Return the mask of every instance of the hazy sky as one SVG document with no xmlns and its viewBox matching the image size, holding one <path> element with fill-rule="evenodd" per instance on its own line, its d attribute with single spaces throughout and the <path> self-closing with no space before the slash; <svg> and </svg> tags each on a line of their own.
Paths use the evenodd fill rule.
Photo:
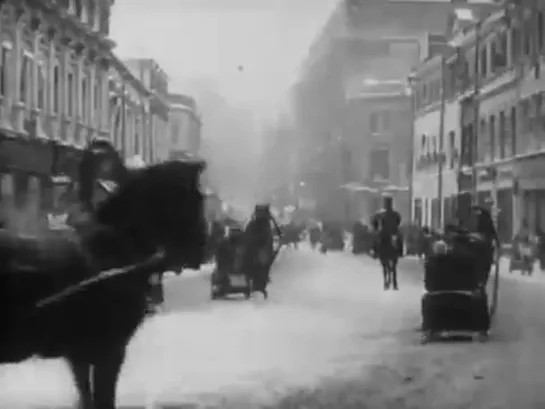
<svg viewBox="0 0 545 409">
<path fill-rule="evenodd" d="M 208 77 L 218 82 L 221 93 L 229 100 L 251 105 L 257 110 L 266 110 L 277 105 L 280 98 L 284 97 L 288 84 L 292 81 L 311 41 L 324 23 L 337 0 L 115 0 L 112 22 L 112 37 L 118 44 L 117 52 L 122 57 L 148 56 L 155 58 L 170 76 L 172 90 L 183 93 L 186 80 L 197 77 Z"/>
</svg>

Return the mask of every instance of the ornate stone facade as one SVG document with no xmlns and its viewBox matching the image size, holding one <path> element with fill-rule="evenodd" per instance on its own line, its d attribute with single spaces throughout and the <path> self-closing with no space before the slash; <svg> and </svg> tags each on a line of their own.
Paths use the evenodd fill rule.
<svg viewBox="0 0 545 409">
<path fill-rule="evenodd" d="M 8 0 L 0 6 L 0 152 L 4 159 L 0 164 L 2 183 L 1 207 L 13 220 L 17 219 L 12 213 L 25 213 L 23 218 L 38 217 L 36 209 L 50 208 L 51 174 L 59 170 L 56 162 L 67 162 L 61 156 L 70 151 L 71 157 L 93 137 L 109 137 L 109 76 L 114 57 L 112 51 L 115 44 L 108 38 L 111 0 L 78 0 L 56 1 Z M 77 167 L 67 166 L 73 171 Z"/>
</svg>

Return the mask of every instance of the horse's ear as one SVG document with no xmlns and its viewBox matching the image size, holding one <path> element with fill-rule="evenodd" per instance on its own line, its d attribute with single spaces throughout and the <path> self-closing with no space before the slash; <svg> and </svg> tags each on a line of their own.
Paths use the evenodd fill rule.
<svg viewBox="0 0 545 409">
<path fill-rule="evenodd" d="M 204 172 L 206 170 L 207 166 L 207 165 L 206 161 L 202 160 L 198 160 L 200 161 L 196 161 L 192 162 L 196 171 L 200 174 Z"/>
</svg>

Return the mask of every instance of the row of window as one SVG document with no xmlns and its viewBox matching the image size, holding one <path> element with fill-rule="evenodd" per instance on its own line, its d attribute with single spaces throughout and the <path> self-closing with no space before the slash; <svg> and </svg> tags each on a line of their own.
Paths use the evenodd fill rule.
<svg viewBox="0 0 545 409">
<path fill-rule="evenodd" d="M 478 54 L 478 69 L 481 85 L 512 68 L 534 53 L 545 54 L 545 16 L 543 10 L 526 17 L 536 20 L 526 21 L 520 26 L 513 22 L 508 29 L 503 20 L 497 23 L 496 32 L 482 39 Z M 445 97 L 450 98 L 459 93 L 467 90 L 474 85 L 475 75 L 475 43 L 468 49 L 458 49 L 457 53 L 447 65 L 444 73 Z M 415 86 L 414 98 L 416 109 L 420 110 L 441 100 L 442 83 L 441 72 L 439 68 L 434 76 L 428 78 Z"/>
<path fill-rule="evenodd" d="M 384 111 L 379 111 L 371 112 L 369 118 L 369 131 L 372 133 L 380 133 L 387 132 L 391 131 L 392 125 L 392 118 L 391 111 L 387 110 L 382 110 Z"/>
<path fill-rule="evenodd" d="M 439 147 L 439 137 L 435 135 L 422 134 L 420 137 L 420 145 L 418 148 L 416 157 L 417 161 L 416 168 L 421 169 L 434 164 L 441 160 L 447 160 L 447 167 L 453 170 L 456 166 L 459 158 L 459 154 L 456 142 L 456 133 L 452 130 L 448 132 L 448 145 L 443 147 L 447 148 L 443 150 L 444 156 L 440 156 L 441 153 Z"/>
<path fill-rule="evenodd" d="M 30 56 L 25 54 L 22 58 L 19 91 L 20 102 L 27 103 L 33 100 L 33 85 L 37 86 L 37 105 L 39 109 L 46 109 L 48 105 L 47 100 L 52 92 L 52 106 L 48 107 L 51 113 L 56 114 L 60 113 L 61 88 L 61 75 L 60 68 L 57 64 L 50 73 L 41 64 Z M 66 84 L 66 103 L 65 114 L 69 117 L 75 117 L 80 114 L 85 123 L 88 119 L 88 113 L 91 102 L 90 89 L 91 79 L 88 72 L 84 72 L 81 80 L 79 100 L 80 104 L 75 103 L 78 99 L 78 90 L 76 77 L 74 73 L 76 66 L 71 66 L 72 72 L 67 73 Z M 11 92 L 8 88 L 11 81 L 12 71 L 8 68 L 14 55 L 9 47 L 3 46 L 1 50 L 0 71 L 0 95 L 5 96 Z M 100 109 L 101 90 L 99 78 L 97 76 L 94 87 L 94 110 Z M 38 71 L 37 84 L 34 85 L 33 68 L 36 63 Z M 77 112 L 79 104 L 79 112 Z"/>
<path fill-rule="evenodd" d="M 539 92 L 520 102 L 518 108 L 512 107 L 491 115 L 485 118 L 481 118 L 477 146 L 477 162 L 487 162 L 509 158 L 514 155 L 524 153 L 533 148 L 532 141 L 545 143 L 545 93 Z M 466 130 L 466 146 L 472 139 L 472 129 L 469 125 Z M 471 163 L 471 156 L 467 153 L 466 163 Z M 517 129 L 517 120 L 521 122 Z M 469 145 L 467 150 L 471 150 Z"/>
</svg>

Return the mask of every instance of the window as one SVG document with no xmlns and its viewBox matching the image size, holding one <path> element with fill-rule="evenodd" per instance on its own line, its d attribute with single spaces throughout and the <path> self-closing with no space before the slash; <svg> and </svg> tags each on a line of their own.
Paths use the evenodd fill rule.
<svg viewBox="0 0 545 409">
<path fill-rule="evenodd" d="M 65 112 L 67 116 L 72 116 L 74 111 L 74 91 L 73 93 L 74 85 L 74 77 L 73 73 L 68 73 L 67 80 L 67 106 Z"/>
<path fill-rule="evenodd" d="M 496 116 L 494 115 L 490 115 L 489 119 L 489 123 L 490 151 L 489 150 L 490 157 L 493 161 L 496 157 L 497 159 L 496 148 Z"/>
<path fill-rule="evenodd" d="M 521 43 L 521 31 L 519 27 L 512 27 L 511 30 L 511 52 L 512 58 L 515 62 L 520 57 Z"/>
<path fill-rule="evenodd" d="M 528 56 L 531 55 L 532 43 L 532 24 L 528 21 L 526 21 L 524 26 L 523 33 L 523 50 L 524 56 Z"/>
<path fill-rule="evenodd" d="M 472 165 L 473 161 L 473 153 L 474 149 L 473 140 L 473 125 L 467 125 L 462 129 L 461 148 L 461 162 L 464 166 L 468 166 Z"/>
<path fill-rule="evenodd" d="M 499 148 L 499 159 L 503 159 L 507 156 L 505 156 L 506 152 L 506 147 L 505 145 L 507 141 L 506 134 L 507 131 L 506 126 L 507 126 L 506 121 L 505 113 L 506 112 L 502 111 L 499 114 L 499 130 L 498 134 L 499 138 L 498 142 Z"/>
<path fill-rule="evenodd" d="M 511 155 L 510 155 L 506 156 L 509 157 L 517 154 L 518 150 L 517 141 L 516 134 L 517 136 L 517 129 L 518 125 L 517 120 L 517 108 L 512 106 L 511 111 L 511 118 L 510 137 L 511 143 L 510 145 L 511 151 Z M 506 146 L 509 146 L 507 143 Z M 506 154 L 507 155 L 507 151 Z"/>
<path fill-rule="evenodd" d="M 382 130 L 385 131 L 390 131 L 391 129 L 391 112 L 389 111 L 384 111 L 381 116 L 382 118 Z"/>
<path fill-rule="evenodd" d="M 531 128 L 533 132 L 538 132 L 542 130 L 541 126 L 540 115 L 542 108 L 542 93 L 538 93 L 533 96 L 533 111 L 531 117 L 531 121 L 532 123 Z"/>
<path fill-rule="evenodd" d="M 0 93 L 2 96 L 6 95 L 9 82 L 8 79 L 8 73 L 10 50 L 2 45 L 1 49 L 0 74 Z"/>
<path fill-rule="evenodd" d="M 370 163 L 370 173 L 372 178 L 387 180 L 390 176 L 389 167 L 389 150 L 385 149 L 378 149 L 370 151 L 370 155 L 371 155 L 369 163 Z"/>
<path fill-rule="evenodd" d="M 43 67 L 41 64 L 38 67 L 38 96 L 37 94 L 38 101 L 37 101 L 39 109 L 43 110 L 45 106 L 46 88 L 46 80 Z"/>
<path fill-rule="evenodd" d="M 141 131 L 140 133 L 141 126 L 141 122 L 140 118 L 137 117 L 135 121 L 135 137 L 134 135 L 135 141 L 135 154 L 140 155 L 141 155 L 141 143 L 140 139 Z"/>
<path fill-rule="evenodd" d="M 499 36 L 497 41 L 496 48 L 495 62 L 496 66 L 502 68 L 507 66 L 508 45 L 507 36 L 507 32 L 502 32 Z"/>
<path fill-rule="evenodd" d="M 378 112 L 371 112 L 369 120 L 369 129 L 371 133 L 378 133 L 388 131 L 391 129 L 391 115 L 390 111 L 382 111 Z"/>
<path fill-rule="evenodd" d="M 537 18 L 537 42 L 538 50 L 536 51 L 540 52 L 544 48 L 545 42 L 545 16 L 544 11 L 539 11 L 536 18 Z"/>
<path fill-rule="evenodd" d="M 171 137 L 172 143 L 176 145 L 177 143 L 178 145 L 180 134 L 180 126 L 177 120 L 172 124 L 172 128 L 171 133 L 172 131 Z"/>
<path fill-rule="evenodd" d="M 456 136 L 454 131 L 450 131 L 448 135 L 449 139 L 449 153 L 450 151 L 449 165 L 450 169 L 453 169 L 455 165 L 457 149 L 456 148 Z"/>
<path fill-rule="evenodd" d="M 529 100 L 526 99 L 521 102 L 521 117 L 523 120 L 521 124 L 521 130 L 524 135 L 530 131 L 530 120 L 529 116 L 530 112 L 530 105 Z"/>
<path fill-rule="evenodd" d="M 480 68 L 480 72 L 482 77 L 486 77 L 488 72 L 488 47 L 489 46 L 485 45 L 481 48 L 480 53 L 480 62 L 479 60 Z"/>
<path fill-rule="evenodd" d="M 489 139 L 487 123 L 486 119 L 480 119 L 479 132 L 477 136 L 477 161 L 480 162 L 484 161 L 486 157 L 489 152 L 489 143 L 490 139 Z"/>
<path fill-rule="evenodd" d="M 30 91 L 30 87 L 31 65 L 30 57 L 28 55 L 24 55 L 21 64 L 20 90 L 20 102 L 28 102 L 28 92 Z"/>
<path fill-rule="evenodd" d="M 54 68 L 53 75 L 53 110 L 54 114 L 59 112 L 59 107 L 60 103 L 59 98 L 60 76 L 60 69 L 58 65 L 57 64 Z"/>
<path fill-rule="evenodd" d="M 88 103 L 88 78 L 83 78 L 81 87 L 81 116 L 84 123 L 86 123 L 87 119 Z"/>
</svg>

